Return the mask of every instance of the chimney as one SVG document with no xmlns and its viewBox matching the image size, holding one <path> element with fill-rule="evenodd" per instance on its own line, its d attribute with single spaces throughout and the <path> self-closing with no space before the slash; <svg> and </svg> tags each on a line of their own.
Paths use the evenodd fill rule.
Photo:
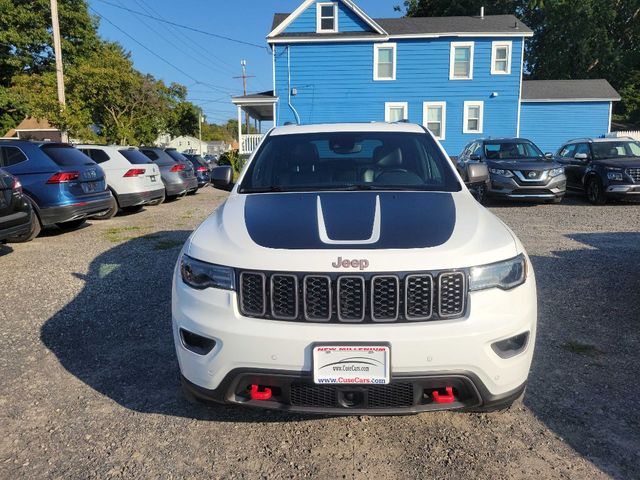
<svg viewBox="0 0 640 480">
<path fill-rule="evenodd" d="M 480 14 L 480 18 L 483 19 L 484 19 L 485 15 L 484 16 L 485 8 L 483 5 L 481 8 Z"/>
</svg>

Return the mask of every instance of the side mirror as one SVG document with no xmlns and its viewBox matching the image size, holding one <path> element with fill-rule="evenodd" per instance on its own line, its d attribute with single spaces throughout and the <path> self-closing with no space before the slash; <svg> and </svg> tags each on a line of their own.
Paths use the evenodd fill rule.
<svg viewBox="0 0 640 480">
<path fill-rule="evenodd" d="M 480 155 L 476 154 L 471 154 L 473 155 L 470 155 L 469 159 L 473 161 L 480 161 L 481 159 Z"/>
<path fill-rule="evenodd" d="M 550 152 L 547 152 L 544 154 L 545 158 L 549 159 L 553 159 L 554 155 L 554 154 Z"/>
<path fill-rule="evenodd" d="M 583 153 L 579 153 L 574 156 L 575 161 L 576 160 L 582 162 L 587 162 L 589 158 L 587 154 Z"/>
<path fill-rule="evenodd" d="M 213 169 L 211 173 L 211 182 L 214 188 L 226 191 L 231 191 L 234 185 L 232 179 L 233 181 L 233 172 L 231 166 L 220 166 Z"/>
<path fill-rule="evenodd" d="M 483 163 L 476 164 L 467 164 L 467 185 L 471 186 L 485 183 L 489 178 L 489 171 L 487 165 Z"/>
</svg>

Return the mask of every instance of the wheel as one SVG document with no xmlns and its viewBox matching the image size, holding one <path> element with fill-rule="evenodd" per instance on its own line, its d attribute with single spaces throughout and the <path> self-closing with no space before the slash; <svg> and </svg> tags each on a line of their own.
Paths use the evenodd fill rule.
<svg viewBox="0 0 640 480">
<path fill-rule="evenodd" d="M 138 206 L 133 206 L 123 207 L 122 210 L 126 213 L 137 213 L 141 211 L 142 211 L 143 207 L 142 205 L 136 205 Z"/>
<path fill-rule="evenodd" d="M 478 202 L 483 205 L 487 204 L 487 189 L 486 184 L 481 184 L 476 187 L 476 193 L 475 195 Z"/>
<path fill-rule="evenodd" d="M 589 202 L 595 205 L 604 205 L 606 202 L 606 194 L 601 182 L 597 177 L 593 177 L 588 180 L 587 186 L 587 195 Z"/>
<path fill-rule="evenodd" d="M 113 196 L 111 207 L 106 212 L 96 215 L 90 217 L 93 219 L 102 221 L 104 220 L 108 220 L 112 218 L 117 214 L 119 209 L 118 206 L 117 200 Z"/>
<path fill-rule="evenodd" d="M 56 226 L 61 229 L 64 230 L 75 230 L 79 228 L 85 224 L 86 222 L 86 218 L 75 220 L 74 220 L 66 222 L 57 223 Z"/>
<path fill-rule="evenodd" d="M 42 226 L 38 217 L 34 209 L 32 210 L 31 225 L 30 229 L 28 232 L 21 235 L 12 236 L 7 239 L 7 243 L 24 243 L 29 242 L 36 238 L 40 233 L 42 229 Z"/>
</svg>

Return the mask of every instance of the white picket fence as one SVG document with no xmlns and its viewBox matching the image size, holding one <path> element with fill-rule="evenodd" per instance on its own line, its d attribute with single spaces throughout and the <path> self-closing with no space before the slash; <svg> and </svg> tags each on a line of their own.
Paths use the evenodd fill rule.
<svg viewBox="0 0 640 480">
<path fill-rule="evenodd" d="M 636 140 L 640 141 L 640 131 L 619 131 L 617 132 L 612 132 L 612 135 L 614 135 L 617 137 L 630 137 Z"/>
</svg>

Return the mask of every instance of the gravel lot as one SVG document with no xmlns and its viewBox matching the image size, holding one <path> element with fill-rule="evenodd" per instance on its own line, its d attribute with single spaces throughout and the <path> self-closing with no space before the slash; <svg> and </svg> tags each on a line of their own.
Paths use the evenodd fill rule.
<svg viewBox="0 0 640 480">
<path fill-rule="evenodd" d="M 591 206 L 578 198 L 568 198 L 562 205 L 518 206 L 497 205 L 491 209 L 515 230 L 532 256 L 539 282 L 540 322 L 537 350 L 524 407 L 501 414 L 432 413 L 406 417 L 360 417 L 316 418 L 224 407 L 193 406 L 181 398 L 170 328 L 170 277 L 179 249 L 193 228 L 224 200 L 224 194 L 209 188 L 198 195 L 68 233 L 53 230 L 29 244 L 0 248 L 0 478 L 7 478 L 329 478 L 593 478 L 640 478 L 640 299 L 640 206 L 626 205 Z"/>
</svg>

